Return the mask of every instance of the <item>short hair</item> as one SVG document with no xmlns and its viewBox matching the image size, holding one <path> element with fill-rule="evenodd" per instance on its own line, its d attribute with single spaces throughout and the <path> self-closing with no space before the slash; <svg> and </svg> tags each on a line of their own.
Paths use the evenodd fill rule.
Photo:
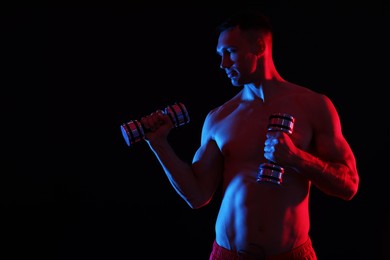
<svg viewBox="0 0 390 260">
<path fill-rule="evenodd" d="M 273 29 L 270 21 L 268 17 L 263 13 L 257 10 L 244 10 L 229 17 L 224 21 L 218 25 L 217 25 L 216 29 L 217 33 L 219 33 L 237 26 L 243 31 L 254 30 L 258 30 L 272 34 Z"/>
</svg>

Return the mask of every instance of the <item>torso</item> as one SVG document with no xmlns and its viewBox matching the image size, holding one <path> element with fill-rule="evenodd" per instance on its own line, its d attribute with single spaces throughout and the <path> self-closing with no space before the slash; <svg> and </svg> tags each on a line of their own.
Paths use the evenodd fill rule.
<svg viewBox="0 0 390 260">
<path fill-rule="evenodd" d="M 295 95 L 287 94 L 277 99 L 265 103 L 261 100 L 249 101 L 241 101 L 235 98 L 225 104 L 215 111 L 214 125 L 211 131 L 218 146 L 225 158 L 223 186 L 224 193 L 216 224 L 216 240 L 219 245 L 232 250 L 245 251 L 261 256 L 285 252 L 303 243 L 307 240 L 310 225 L 309 221 L 308 202 L 310 183 L 293 170 L 285 168 L 282 185 L 270 183 L 261 183 L 256 181 L 260 164 L 265 163 L 264 150 L 265 137 L 270 115 L 277 112 L 286 113 L 294 116 L 296 120 L 291 138 L 296 145 L 304 150 L 310 151 L 313 133 L 307 115 L 307 108 L 303 107 L 306 92 Z"/>
</svg>

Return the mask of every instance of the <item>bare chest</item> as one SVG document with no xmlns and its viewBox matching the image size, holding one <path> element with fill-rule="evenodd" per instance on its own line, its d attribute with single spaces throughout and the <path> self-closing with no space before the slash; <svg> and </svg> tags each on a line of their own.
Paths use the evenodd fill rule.
<svg viewBox="0 0 390 260">
<path fill-rule="evenodd" d="M 295 120 L 293 132 L 291 137 L 295 145 L 305 150 L 309 149 L 313 134 L 310 124 L 305 115 L 305 111 L 301 109 L 298 105 L 293 105 L 288 102 L 281 102 L 270 105 L 259 104 L 255 105 L 241 105 L 223 116 L 217 123 L 215 127 L 215 140 L 226 158 L 232 158 L 243 161 L 253 161 L 257 162 L 264 161 L 263 155 L 264 153 L 264 144 L 268 127 L 270 123 L 270 116 L 277 113 L 285 113 L 293 116 Z"/>
</svg>

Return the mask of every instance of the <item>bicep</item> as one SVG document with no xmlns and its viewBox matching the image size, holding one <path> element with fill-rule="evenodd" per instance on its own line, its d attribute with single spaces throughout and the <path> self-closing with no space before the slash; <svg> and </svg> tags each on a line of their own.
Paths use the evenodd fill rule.
<svg viewBox="0 0 390 260">
<path fill-rule="evenodd" d="M 323 105 L 318 109 L 321 109 L 320 113 L 322 116 L 314 118 L 315 126 L 315 146 L 319 157 L 326 161 L 345 164 L 349 167 L 354 168 L 355 166 L 355 159 L 352 151 L 349 144 L 345 138 L 343 134 L 339 115 L 333 103 L 325 96 L 323 96 Z"/>
<path fill-rule="evenodd" d="M 210 198 L 218 187 L 222 179 L 224 164 L 223 156 L 216 142 L 213 138 L 211 126 L 210 117 L 207 117 L 205 121 L 204 125 L 202 129 L 201 144 L 194 156 L 192 163 L 192 168 L 203 192 Z"/>
</svg>

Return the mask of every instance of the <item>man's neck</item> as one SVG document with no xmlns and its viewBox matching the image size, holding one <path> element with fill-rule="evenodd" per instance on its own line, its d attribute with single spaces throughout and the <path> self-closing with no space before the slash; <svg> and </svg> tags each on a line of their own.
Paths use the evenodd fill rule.
<svg viewBox="0 0 390 260">
<path fill-rule="evenodd" d="M 242 99 L 245 100 L 251 101 L 257 99 L 262 99 L 260 100 L 264 101 L 264 94 L 263 85 L 257 86 L 254 84 L 245 84 L 242 91 Z"/>
</svg>

